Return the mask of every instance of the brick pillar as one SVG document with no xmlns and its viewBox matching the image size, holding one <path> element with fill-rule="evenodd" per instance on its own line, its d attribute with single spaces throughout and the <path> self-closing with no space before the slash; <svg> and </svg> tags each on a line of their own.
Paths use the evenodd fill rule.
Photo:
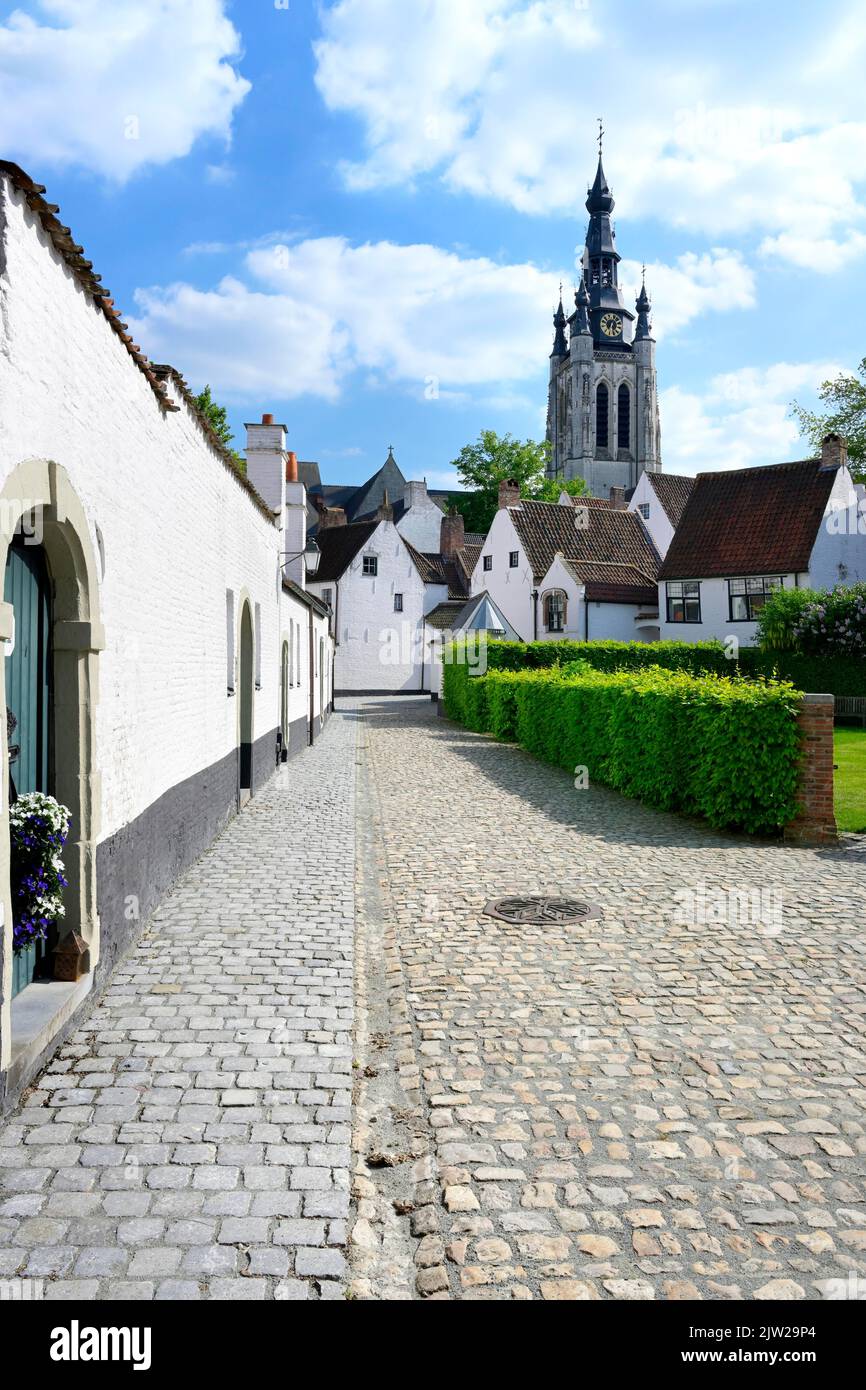
<svg viewBox="0 0 866 1390">
<path fill-rule="evenodd" d="M 797 718 L 801 741 L 801 759 L 798 798 L 802 808 L 798 817 L 786 827 L 784 833 L 787 840 L 805 843 L 824 843 L 836 840 L 837 832 L 834 809 L 834 698 L 828 694 L 805 694 Z"/>
</svg>

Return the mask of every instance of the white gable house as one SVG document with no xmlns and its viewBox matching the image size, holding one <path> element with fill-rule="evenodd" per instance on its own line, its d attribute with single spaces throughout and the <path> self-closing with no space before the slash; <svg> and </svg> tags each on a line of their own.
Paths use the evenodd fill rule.
<svg viewBox="0 0 866 1390">
<path fill-rule="evenodd" d="M 852 481 L 843 440 L 832 434 L 825 439 L 821 457 L 789 463 L 698 475 L 658 577 L 661 639 L 692 641 L 735 638 L 743 646 L 756 644 L 758 614 L 770 593 L 780 588 L 825 588 L 866 581 L 866 517 L 861 489 Z"/>
</svg>

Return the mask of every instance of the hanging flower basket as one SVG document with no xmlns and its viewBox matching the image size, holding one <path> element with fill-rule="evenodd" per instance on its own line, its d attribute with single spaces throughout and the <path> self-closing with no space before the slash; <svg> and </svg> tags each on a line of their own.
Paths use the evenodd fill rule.
<svg viewBox="0 0 866 1390">
<path fill-rule="evenodd" d="M 60 853 L 68 835 L 71 812 L 52 797 L 37 791 L 20 795 L 10 808 L 11 890 L 13 917 L 13 950 L 19 952 L 47 937 L 48 931 L 65 914 L 61 892 L 67 885 Z"/>
</svg>

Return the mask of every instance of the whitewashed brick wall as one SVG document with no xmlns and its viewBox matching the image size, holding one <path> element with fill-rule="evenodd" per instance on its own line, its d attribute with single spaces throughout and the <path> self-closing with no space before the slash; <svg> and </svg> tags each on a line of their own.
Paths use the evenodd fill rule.
<svg viewBox="0 0 866 1390">
<path fill-rule="evenodd" d="M 104 550 L 105 565 L 98 596 L 107 645 L 99 660 L 97 759 L 102 781 L 101 840 L 130 821 L 168 789 L 231 752 L 237 743 L 238 700 L 226 694 L 226 589 L 234 591 L 236 646 L 240 632 L 239 603 L 243 592 L 261 609 L 261 687 L 254 700 L 254 737 L 278 726 L 280 638 L 292 620 L 300 624 L 303 679 L 306 684 L 308 663 L 307 608 L 282 593 L 278 567 L 280 533 L 206 441 L 194 416 L 182 402 L 180 412 L 163 414 L 150 385 L 100 311 L 82 291 L 20 195 L 2 179 L 3 237 L 0 265 L 0 488 L 16 465 L 27 459 L 52 459 L 65 468 L 87 515 L 94 554 Z M 290 719 L 308 711 L 306 688 L 292 691 Z"/>
</svg>

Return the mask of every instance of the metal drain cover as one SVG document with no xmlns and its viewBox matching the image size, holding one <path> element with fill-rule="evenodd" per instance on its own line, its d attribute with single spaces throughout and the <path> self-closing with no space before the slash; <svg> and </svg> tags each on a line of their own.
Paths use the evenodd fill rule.
<svg viewBox="0 0 866 1390">
<path fill-rule="evenodd" d="M 589 919 L 598 918 L 603 914 L 600 906 L 572 898 L 551 896 L 516 896 L 489 901 L 483 910 L 486 915 L 514 924 L 558 925 L 578 923 Z"/>
</svg>

